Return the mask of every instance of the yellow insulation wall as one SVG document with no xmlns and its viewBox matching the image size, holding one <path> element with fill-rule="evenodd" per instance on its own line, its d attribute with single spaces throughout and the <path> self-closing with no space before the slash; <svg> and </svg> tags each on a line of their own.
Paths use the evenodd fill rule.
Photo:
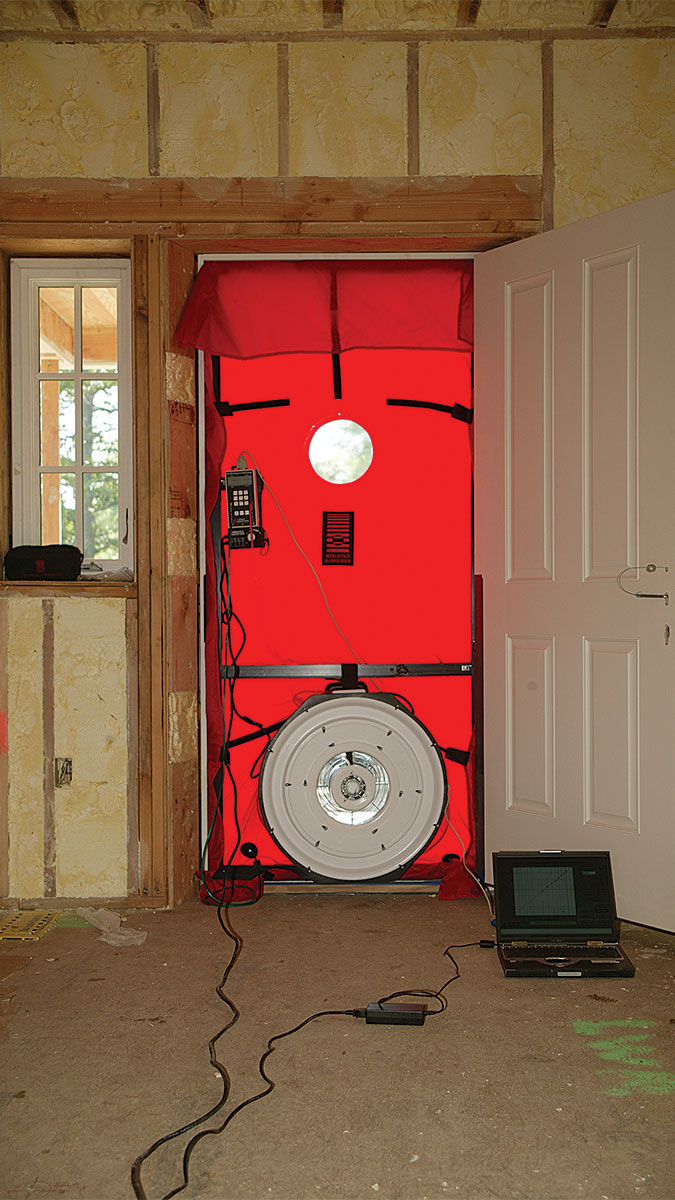
<svg viewBox="0 0 675 1200">
<path fill-rule="evenodd" d="M 125 600 L 116 598 L 48 598 L 0 597 L 5 610 L 5 645 L 0 651 L 7 669 L 7 773 L 9 845 L 9 895 L 18 899 L 55 896 L 70 897 L 120 897 L 127 893 L 127 850 L 128 744 Z M 72 759 L 72 783 L 55 787 L 53 763 L 55 756 Z"/>
<path fill-rule="evenodd" d="M 596 0 L 481 0 L 471 35 L 462 36 L 460 0 L 351 0 L 326 5 L 320 0 L 207 0 L 208 19 L 196 26 L 194 3 L 76 0 L 77 25 L 69 42 L 59 30 L 56 4 L 0 0 L 0 173 L 15 178 L 263 177 L 302 176 L 397 178 L 413 169 L 423 176 L 537 174 L 542 171 L 543 139 L 553 146 L 554 222 L 558 225 L 675 187 L 675 110 L 675 0 L 618 0 L 606 31 L 593 28 Z M 543 59 L 553 42 L 551 76 L 544 79 Z"/>
</svg>

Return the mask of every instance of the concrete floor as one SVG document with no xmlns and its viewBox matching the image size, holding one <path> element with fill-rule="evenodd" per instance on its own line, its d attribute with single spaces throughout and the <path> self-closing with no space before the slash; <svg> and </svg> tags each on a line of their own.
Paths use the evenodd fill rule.
<svg viewBox="0 0 675 1200">
<path fill-rule="evenodd" d="M 505 981 L 494 951 L 473 947 L 456 951 L 462 977 L 447 989 L 448 1010 L 419 1028 L 368 1025 L 349 1016 L 323 1017 L 279 1045 L 266 1066 L 277 1087 L 272 1095 L 244 1110 L 221 1137 L 207 1137 L 194 1149 L 186 1198 L 241 1200 L 414 1200 L 452 1196 L 467 1200 L 623 1200 L 628 1197 L 675 1198 L 673 1143 L 675 1108 L 675 937 L 624 925 L 623 943 L 638 968 L 635 980 Z M 207 1041 L 229 1018 L 215 991 L 231 949 L 213 910 L 194 903 L 174 912 L 128 914 L 127 925 L 150 931 L 143 946 L 118 948 L 102 943 L 95 927 L 55 927 L 37 943 L 0 943 L 0 957 L 32 958 L 0 983 L 0 991 L 15 998 L 2 1046 L 1 1197 L 131 1198 L 130 1165 L 155 1139 L 210 1108 L 221 1092 L 208 1058 Z M 232 920 L 246 942 L 227 989 L 242 1012 L 240 1020 L 219 1043 L 219 1056 L 232 1074 L 231 1106 L 262 1088 L 256 1065 L 268 1039 L 322 1008 L 355 1008 L 398 988 L 437 988 L 451 973 L 444 948 L 492 936 L 483 900 L 442 902 L 429 895 L 267 894 L 258 906 L 234 910 Z M 183 1138 L 173 1140 L 144 1165 L 141 1178 L 149 1200 L 157 1199 L 180 1183 Z"/>
</svg>

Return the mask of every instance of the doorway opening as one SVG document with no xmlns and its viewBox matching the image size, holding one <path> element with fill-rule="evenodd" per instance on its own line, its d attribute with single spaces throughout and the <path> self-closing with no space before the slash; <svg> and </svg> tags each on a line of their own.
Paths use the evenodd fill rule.
<svg viewBox="0 0 675 1200">
<path fill-rule="evenodd" d="M 358 263 L 358 270 L 335 278 L 336 261 L 292 263 L 293 296 L 279 271 L 262 278 L 267 263 L 238 264 L 221 293 L 227 316 L 215 316 L 213 277 L 207 303 L 188 303 L 179 338 L 204 350 L 204 563 L 205 569 L 203 898 L 218 898 L 225 874 L 234 880 L 252 876 L 252 858 L 269 879 L 361 880 L 453 878 L 451 894 L 469 894 L 470 876 L 451 870 L 464 859 L 475 868 L 475 629 L 472 566 L 472 349 L 470 325 L 470 261 Z M 425 731 L 418 751 L 402 761 L 378 748 L 378 730 L 363 730 L 389 704 L 386 715 Z M 318 716 L 327 746 L 276 775 L 283 739 L 293 747 L 306 713 Z M 360 726 L 331 740 L 335 703 L 350 698 L 361 703 Z M 291 797 L 297 771 L 298 800 L 278 808 L 279 795 Z M 242 515 L 250 528 L 235 529 Z M 278 308 L 281 285 L 287 306 Z M 389 727 L 381 740 L 399 734 Z"/>
</svg>

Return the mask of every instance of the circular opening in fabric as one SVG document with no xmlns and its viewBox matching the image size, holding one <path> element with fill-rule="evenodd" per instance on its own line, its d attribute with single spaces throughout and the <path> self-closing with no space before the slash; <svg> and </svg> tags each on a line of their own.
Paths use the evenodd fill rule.
<svg viewBox="0 0 675 1200">
<path fill-rule="evenodd" d="M 309 446 L 309 456 L 312 467 L 320 477 L 329 482 L 339 484 L 350 483 L 361 477 L 370 466 L 373 456 L 373 448 L 371 439 L 367 431 L 355 421 L 339 419 L 324 424 L 315 431 Z"/>
</svg>

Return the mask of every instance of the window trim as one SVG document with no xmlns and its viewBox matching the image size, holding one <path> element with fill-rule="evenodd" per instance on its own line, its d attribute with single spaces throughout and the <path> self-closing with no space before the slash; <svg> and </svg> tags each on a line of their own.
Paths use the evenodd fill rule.
<svg viewBox="0 0 675 1200">
<path fill-rule="evenodd" d="M 98 286 L 114 283 L 118 288 L 118 412 L 119 416 L 118 481 L 119 559 L 97 561 L 86 578 L 100 579 L 123 568 L 133 571 L 134 561 L 134 442 L 132 396 L 132 334 L 131 261 L 119 258 L 16 258 L 10 262 L 11 377 L 12 539 L 13 544 L 40 544 L 41 514 L 39 483 L 40 468 L 39 347 L 39 326 L 38 291 L 40 287 L 77 285 Z"/>
</svg>

